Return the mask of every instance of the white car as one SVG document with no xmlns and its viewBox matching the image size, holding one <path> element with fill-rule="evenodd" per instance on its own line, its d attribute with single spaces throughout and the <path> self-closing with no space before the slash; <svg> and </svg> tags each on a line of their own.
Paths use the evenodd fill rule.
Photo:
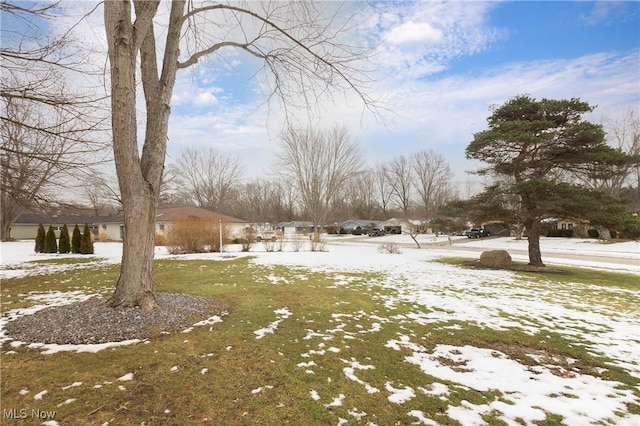
<svg viewBox="0 0 640 426">
<path fill-rule="evenodd" d="M 256 240 L 257 242 L 266 241 L 275 241 L 279 238 L 275 231 L 264 231 L 257 233 Z"/>
</svg>

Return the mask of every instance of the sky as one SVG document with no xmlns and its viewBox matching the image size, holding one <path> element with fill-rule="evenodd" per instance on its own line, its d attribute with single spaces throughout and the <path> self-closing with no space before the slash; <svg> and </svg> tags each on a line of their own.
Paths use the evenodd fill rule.
<svg viewBox="0 0 640 426">
<path fill-rule="evenodd" d="M 436 151 L 449 163 L 457 182 L 473 182 L 478 178 L 467 173 L 480 165 L 465 158 L 464 151 L 476 132 L 484 130 L 491 105 L 500 105 L 516 95 L 527 94 L 535 98 L 578 98 L 598 107 L 588 118 L 596 123 L 620 119 L 631 107 L 637 111 L 640 100 L 640 2 L 482 1 L 435 2 L 383 1 L 379 2 L 321 2 L 319 7 L 337 13 L 339 24 L 348 18 L 348 31 L 340 34 L 340 40 L 371 49 L 372 55 L 367 63 L 356 64 L 367 68 L 366 93 L 381 106 L 377 115 L 370 112 L 352 91 L 313 99 L 311 112 L 295 107 L 309 92 L 292 94 L 289 112 L 300 124 L 323 128 L 345 125 L 359 143 L 366 166 L 425 149 Z M 275 171 L 279 136 L 285 125 L 285 114 L 281 104 L 268 100 L 268 77 L 264 77 L 259 60 L 238 50 L 226 48 L 217 55 L 179 73 L 172 99 L 167 161 L 174 161 L 185 148 L 212 149 L 243 161 L 246 179 L 269 176 Z M 75 29 L 85 43 L 93 45 L 93 61 L 107 71 L 102 10 L 100 5 Z M 206 32 L 214 36 L 225 30 L 228 37 L 237 34 L 237 28 L 207 25 Z M 94 8 L 95 2 L 73 2 L 86 11 Z M 68 27 L 61 19 L 56 29 L 65 31 Z M 157 24 L 167 15 L 161 11 Z M 248 2 L 253 7 L 260 7 L 258 2 Z"/>
<path fill-rule="evenodd" d="M 371 86 L 371 96 L 382 101 L 385 108 L 382 120 L 374 118 L 350 95 L 348 106 L 340 99 L 337 105 L 328 104 L 311 122 L 318 126 L 346 125 L 359 142 L 367 165 L 430 148 L 443 155 L 453 170 L 457 181 L 476 180 L 467 171 L 477 168 L 477 164 L 465 159 L 464 151 L 476 132 L 485 129 L 490 106 L 503 103 L 515 95 L 528 94 L 536 98 L 580 98 L 597 107 L 590 119 L 596 122 L 618 118 L 630 108 L 638 109 L 640 97 L 640 2 L 469 2 L 383 2 L 380 9 L 361 12 L 367 17 L 357 31 L 378 43 L 373 63 L 375 84 Z M 225 73 L 213 72 L 207 76 L 225 74 L 206 82 L 203 78 L 184 79 L 176 88 L 170 134 L 169 157 L 178 155 L 183 146 L 212 147 L 244 159 L 247 175 L 260 176 L 272 170 L 283 121 L 279 110 L 267 110 L 263 96 L 249 79 L 256 66 L 251 58 L 235 54 Z"/>
</svg>

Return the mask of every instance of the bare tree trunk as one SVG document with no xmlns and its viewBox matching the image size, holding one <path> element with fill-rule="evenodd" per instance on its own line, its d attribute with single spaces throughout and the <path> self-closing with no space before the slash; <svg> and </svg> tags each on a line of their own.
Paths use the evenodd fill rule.
<svg viewBox="0 0 640 426">
<path fill-rule="evenodd" d="M 110 301 L 111 306 L 140 306 L 146 309 L 153 309 L 156 304 L 153 295 L 153 250 L 152 234 L 149 230 L 154 227 L 155 205 L 153 191 L 145 180 L 140 167 L 137 138 L 135 74 L 137 51 L 135 44 L 135 31 L 129 17 L 131 13 L 129 3 L 108 1 L 105 4 L 105 21 L 108 34 L 113 31 L 114 36 L 109 38 L 109 53 L 111 68 L 112 120 L 114 155 L 124 210 L 125 231 L 121 269 L 115 292 Z"/>
<path fill-rule="evenodd" d="M 139 306 L 144 310 L 150 310 L 157 306 L 153 292 L 153 275 L 155 216 L 156 207 L 152 196 L 139 197 L 134 208 L 125 208 L 125 234 L 123 246 L 123 254 L 120 274 L 115 291 L 110 300 L 111 306 Z M 139 285 L 130 285 L 133 283 L 139 283 Z"/>
<path fill-rule="evenodd" d="M 13 223 L 20 215 L 23 211 L 23 208 L 14 200 L 4 194 L 2 194 L 0 202 L 0 241 L 9 241 L 11 238 L 11 228 Z"/>
<path fill-rule="evenodd" d="M 129 2 L 107 1 L 105 5 L 105 21 L 109 45 L 109 56 L 111 68 L 112 120 L 114 156 L 125 215 L 125 233 L 121 271 L 115 292 L 110 301 L 111 306 L 139 306 L 144 309 L 152 309 L 157 306 L 153 293 L 153 274 L 155 217 L 165 157 L 169 112 L 169 101 L 175 79 L 180 26 L 175 23 L 182 15 L 184 1 L 173 1 L 162 75 L 159 79 L 155 46 L 155 38 L 151 21 L 159 2 L 135 2 L 137 20 L 132 24 Z M 147 113 L 145 140 L 141 156 L 138 151 L 136 113 L 136 59 L 140 51 L 140 66 Z"/>
</svg>

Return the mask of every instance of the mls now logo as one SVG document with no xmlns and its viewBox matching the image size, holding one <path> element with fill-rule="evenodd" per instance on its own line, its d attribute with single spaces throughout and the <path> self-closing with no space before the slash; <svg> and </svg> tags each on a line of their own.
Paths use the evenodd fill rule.
<svg viewBox="0 0 640 426">
<path fill-rule="evenodd" d="M 56 411 L 49 411 L 37 409 L 33 409 L 29 410 L 25 408 L 13 408 L 9 409 L 2 409 L 2 418 L 7 419 L 24 419 L 28 418 L 49 419 L 54 419 L 56 415 Z"/>
</svg>

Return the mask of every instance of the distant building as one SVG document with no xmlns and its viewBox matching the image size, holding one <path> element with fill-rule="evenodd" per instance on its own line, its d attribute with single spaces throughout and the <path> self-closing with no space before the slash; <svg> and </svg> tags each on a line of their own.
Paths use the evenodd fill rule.
<svg viewBox="0 0 640 426">
<path fill-rule="evenodd" d="M 299 234 L 309 234 L 314 232 L 313 222 L 303 221 L 291 221 L 289 222 L 281 222 L 275 225 L 274 224 L 274 229 L 282 232 L 284 236 Z"/>
<path fill-rule="evenodd" d="M 81 228 L 87 222 L 96 239 L 114 241 L 122 241 L 125 233 L 123 215 L 107 216 L 52 215 L 27 213 L 20 216 L 12 226 L 11 235 L 13 239 L 36 239 L 38 225 L 42 223 L 47 230 L 49 225 L 53 226 L 58 238 L 62 225 L 66 224 L 70 232 L 77 223 Z M 215 224 L 222 223 L 230 232 L 232 238 L 241 236 L 243 230 L 249 225 L 247 221 L 200 208 L 194 207 L 174 207 L 170 208 L 161 208 L 157 209 L 155 226 L 156 234 L 164 236 L 174 222 L 191 220 L 212 222 Z"/>
<path fill-rule="evenodd" d="M 339 227 L 345 231 L 351 232 L 359 228 L 363 230 L 369 230 L 377 227 L 383 222 L 380 220 L 355 220 L 351 219 L 343 222 L 339 224 Z"/>
</svg>

